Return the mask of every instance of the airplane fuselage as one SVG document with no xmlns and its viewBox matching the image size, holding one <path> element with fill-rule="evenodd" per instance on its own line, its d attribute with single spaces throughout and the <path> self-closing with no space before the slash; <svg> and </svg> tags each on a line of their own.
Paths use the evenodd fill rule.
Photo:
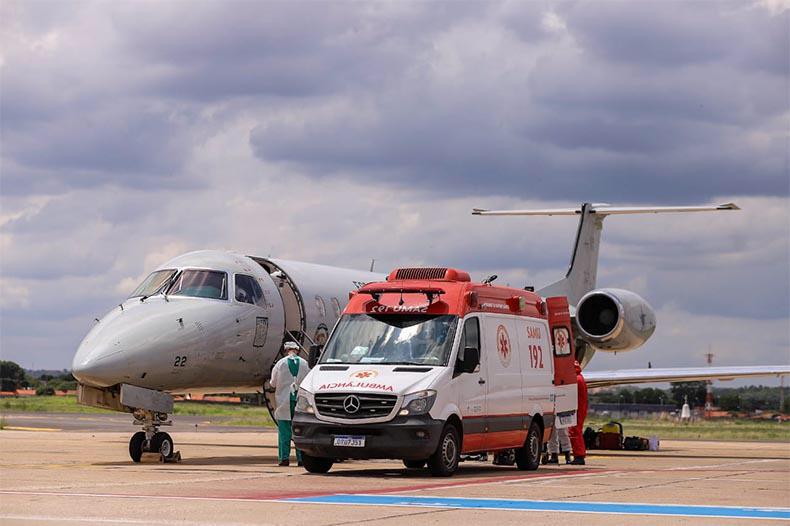
<svg viewBox="0 0 790 526">
<path fill-rule="evenodd" d="M 377 274 L 290 261 L 250 257 L 219 251 L 200 251 L 186 254 L 168 261 L 153 272 L 167 278 L 161 290 L 152 290 L 150 296 L 134 294 L 97 321 L 80 346 L 73 360 L 73 374 L 83 384 L 102 388 L 125 384 L 174 393 L 226 390 L 252 391 L 261 389 L 286 339 L 295 339 L 306 346 L 324 341 L 348 300 L 348 292 L 362 283 L 382 278 Z"/>
</svg>

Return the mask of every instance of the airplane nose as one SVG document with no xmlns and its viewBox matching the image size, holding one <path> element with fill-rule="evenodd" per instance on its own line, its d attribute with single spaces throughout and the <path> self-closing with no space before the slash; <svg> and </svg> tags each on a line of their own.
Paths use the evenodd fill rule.
<svg viewBox="0 0 790 526">
<path fill-rule="evenodd" d="M 81 383 L 101 387 L 107 387 L 119 383 L 119 371 L 122 370 L 120 351 L 112 352 L 107 352 L 101 349 L 93 349 L 86 352 L 78 353 L 72 365 L 72 375 Z"/>
</svg>

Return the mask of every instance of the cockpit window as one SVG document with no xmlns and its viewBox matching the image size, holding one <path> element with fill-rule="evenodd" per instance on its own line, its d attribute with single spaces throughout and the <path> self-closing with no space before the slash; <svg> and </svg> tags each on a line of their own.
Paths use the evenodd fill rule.
<svg viewBox="0 0 790 526">
<path fill-rule="evenodd" d="M 235 298 L 237 302 L 261 305 L 264 303 L 264 295 L 260 286 L 253 277 L 245 275 L 237 274 L 235 277 Z"/>
<path fill-rule="evenodd" d="M 167 269 L 153 272 L 131 293 L 130 298 L 147 296 L 151 296 L 159 292 L 162 287 L 169 281 L 176 272 L 176 269 Z"/>
<path fill-rule="evenodd" d="M 226 272 L 205 270 L 184 270 L 177 277 L 168 291 L 168 295 L 176 295 L 196 297 L 216 299 L 227 299 L 227 276 Z"/>
</svg>

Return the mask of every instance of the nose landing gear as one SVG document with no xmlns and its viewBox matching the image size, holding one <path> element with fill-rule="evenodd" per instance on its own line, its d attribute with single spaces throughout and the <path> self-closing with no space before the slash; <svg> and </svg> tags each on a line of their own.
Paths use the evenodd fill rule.
<svg viewBox="0 0 790 526">
<path fill-rule="evenodd" d="M 167 420 L 167 414 L 143 409 L 138 409 L 133 412 L 136 425 L 142 425 L 143 429 L 132 436 L 129 443 L 129 454 L 135 464 L 141 461 L 144 453 L 158 454 L 160 462 L 179 462 L 181 453 L 175 451 L 173 440 L 168 433 L 159 431 L 160 426 L 172 425 L 171 421 Z"/>
</svg>

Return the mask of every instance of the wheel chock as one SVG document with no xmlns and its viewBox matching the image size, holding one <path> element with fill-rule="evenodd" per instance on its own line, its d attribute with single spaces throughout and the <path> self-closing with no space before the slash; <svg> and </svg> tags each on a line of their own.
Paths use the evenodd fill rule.
<svg viewBox="0 0 790 526">
<path fill-rule="evenodd" d="M 143 452 L 141 456 L 140 463 L 156 463 L 161 462 L 160 458 L 162 453 L 156 452 Z"/>
<path fill-rule="evenodd" d="M 181 456 L 180 451 L 178 451 L 174 453 L 169 457 L 164 457 L 166 456 L 160 454 L 160 459 L 158 460 L 162 463 L 179 463 L 181 460 Z"/>
</svg>

